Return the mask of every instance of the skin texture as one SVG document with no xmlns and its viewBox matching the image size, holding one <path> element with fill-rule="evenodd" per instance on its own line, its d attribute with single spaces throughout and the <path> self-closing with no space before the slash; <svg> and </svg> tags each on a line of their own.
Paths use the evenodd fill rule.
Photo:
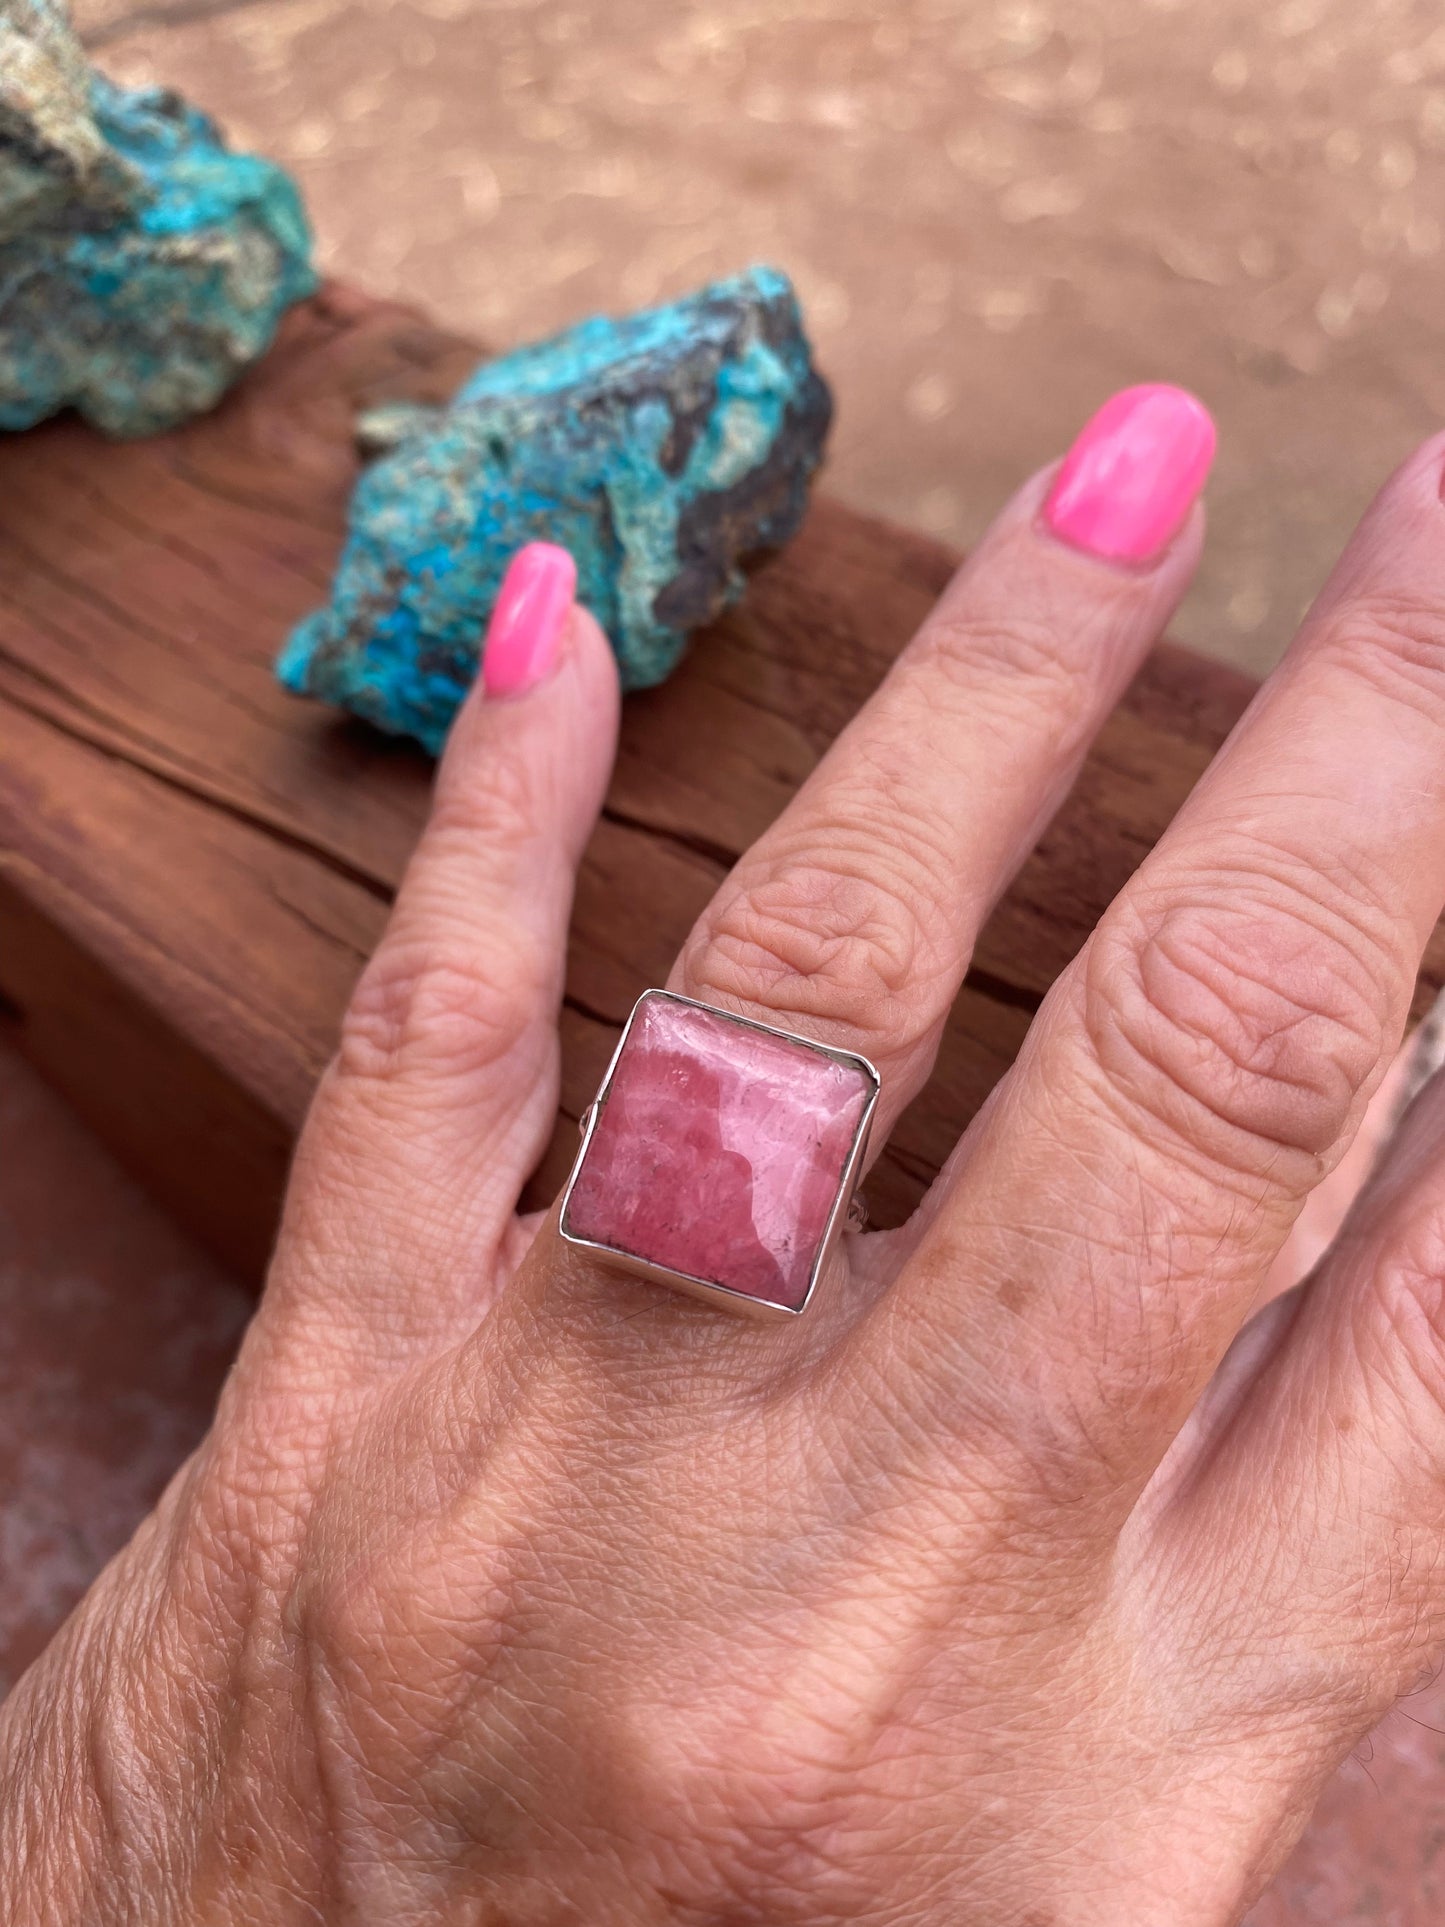
<svg viewBox="0 0 1445 1927">
<path fill-rule="evenodd" d="M 853 1240 L 795 1328 L 757 1327 L 588 1265 L 514 1207 L 555 1110 L 558 1007 L 573 869 L 606 785 L 616 693 L 604 639 L 577 610 L 541 683 L 466 707 L 441 772 L 435 814 L 304 1135 L 270 1287 L 206 1444 L 0 1715 L 0 1917 L 11 1923 L 589 1923 L 589 1927 L 1227 1927 L 1295 1840 L 1332 1766 L 1440 1658 L 1445 1619 L 1445 1099 L 1427 1090 L 1393 1159 L 1307 1282 L 1250 1321 L 1299 1214 L 1346 1153 L 1400 1039 L 1419 955 L 1445 895 L 1445 437 L 1388 483 L 1284 662 L 1178 820 L 1050 997 L 1025 1050 L 911 1226 Z M 980 923 L 1069 784 L 1087 742 L 1183 592 L 1203 537 L 1198 510 L 1158 557 L 1117 565 L 1054 538 L 1041 475 L 1008 507 L 878 695 L 719 894 L 676 966 L 671 987 L 872 1056 L 885 1081 L 878 1142 L 923 1081 Z"/>
</svg>

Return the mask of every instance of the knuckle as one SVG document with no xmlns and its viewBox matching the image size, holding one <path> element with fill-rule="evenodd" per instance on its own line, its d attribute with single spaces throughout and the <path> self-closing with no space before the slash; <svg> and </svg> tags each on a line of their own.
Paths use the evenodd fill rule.
<svg viewBox="0 0 1445 1927">
<path fill-rule="evenodd" d="M 1236 875 L 1151 913 L 1138 903 L 1105 923 L 1090 955 L 1085 991 L 1085 1024 L 1095 1061 L 1117 1093 L 1215 1165 L 1240 1177 L 1309 1185 L 1348 1125 L 1361 1088 L 1385 1055 L 1408 993 L 1402 963 L 1381 916 L 1366 911 L 1350 881 L 1331 893 L 1264 878 L 1248 889 Z"/>
<path fill-rule="evenodd" d="M 499 754 L 488 757 L 483 770 L 443 763 L 427 835 L 428 855 L 436 867 L 456 845 L 458 850 L 510 850 L 534 837 L 547 814 L 540 786 L 546 774 L 533 757 Z"/>
<path fill-rule="evenodd" d="M 1114 1515 L 1119 1495 L 1139 1473 L 1139 1440 L 1170 1435 L 1197 1394 L 1185 1306 L 1167 1277 L 1161 1289 L 1150 1287 L 1175 1230 L 1147 1190 L 1130 1192 L 1126 1208 L 1142 1212 L 1137 1226 L 1122 1217 L 1116 1232 L 1099 1222 L 1078 1244 L 1085 1260 L 1071 1279 L 1073 1309 L 1067 1326 L 1050 1330 L 1045 1309 L 1049 1289 L 1035 1267 L 1013 1261 L 983 1260 L 972 1228 L 933 1236 L 908 1259 L 895 1322 L 906 1338 L 908 1374 L 930 1452 L 934 1442 L 967 1439 L 972 1460 L 967 1491 L 975 1524 L 991 1525 L 995 1543 L 1019 1553 L 1030 1547 L 1059 1566 L 1068 1546 L 1089 1543 Z M 937 1308 L 955 1304 L 962 1280 L 975 1297 L 1030 1331 L 1030 1354 L 1039 1384 L 1049 1390 L 1021 1402 L 1014 1383 L 981 1365 L 975 1336 Z M 956 1489 L 962 1494 L 955 1454 L 944 1461 Z M 1057 1247 L 1058 1233 L 1040 1228 L 1040 1238 Z M 1121 1276 L 1138 1282 L 1121 1290 Z"/>
<path fill-rule="evenodd" d="M 525 759 L 501 756 L 489 766 L 482 781 L 460 780 L 453 765 L 446 765 L 422 850 L 393 926 L 363 973 L 343 1022 L 335 1068 L 338 1077 L 382 1085 L 419 1071 L 445 1073 L 486 1069 L 502 1061 L 527 1032 L 543 991 L 556 977 L 560 960 L 505 911 L 510 889 L 545 816 L 534 770 Z M 481 850 L 488 854 L 484 869 L 476 861 Z"/>
<path fill-rule="evenodd" d="M 1445 1217 L 1437 1206 L 1431 1206 L 1406 1223 L 1396 1240 L 1370 1264 L 1354 1307 L 1354 1347 L 1366 1368 L 1366 1384 L 1389 1383 L 1401 1390 L 1412 1407 L 1422 1398 L 1436 1428 L 1445 1418 Z M 1437 1457 L 1445 1456 L 1445 1434 L 1436 1432 Z M 1422 1450 L 1425 1442 L 1416 1430 L 1414 1434 Z"/>
<path fill-rule="evenodd" d="M 920 991 L 937 972 L 924 929 L 924 917 L 913 892 L 835 867 L 788 864 L 763 877 L 742 881 L 722 896 L 695 932 L 683 964 L 690 993 L 708 1000 L 735 1000 L 782 1021 L 804 1019 L 826 1031 L 843 1030 L 852 1038 L 885 1037 L 891 1052 L 906 1047 L 936 1018 L 933 1011 L 920 1023 Z"/>
<path fill-rule="evenodd" d="M 1098 667 L 1098 649 L 1079 646 L 1078 624 L 1055 623 L 1044 616 L 1013 612 L 1007 616 L 942 610 L 935 616 L 920 644 L 919 662 L 933 676 L 941 675 L 964 684 L 964 694 L 971 705 L 991 699 L 1011 708 L 1026 703 L 1032 715 L 1072 716 L 1081 704 L 1085 688 Z M 1082 639 L 1090 644 L 1096 639 L 1089 633 Z"/>
<path fill-rule="evenodd" d="M 526 1032 L 539 985 L 546 983 L 554 968 L 520 944 L 503 956 L 492 950 L 485 955 L 455 941 L 394 938 L 381 947 L 360 980 L 342 1026 L 335 1071 L 343 1079 L 386 1085 L 422 1069 L 444 1074 L 490 1068 L 506 1058 Z"/>
<path fill-rule="evenodd" d="M 1359 1585 L 1365 1605 L 1359 1616 L 1380 1627 L 1385 1647 L 1406 1658 L 1407 1678 L 1386 1677 L 1386 1696 L 1390 1701 L 1421 1681 L 1408 1679 L 1409 1658 L 1425 1649 L 1433 1672 L 1445 1647 L 1445 1560 L 1433 1500 L 1445 1475 L 1445 1217 L 1437 1200 L 1422 1198 L 1388 1242 L 1372 1249 L 1362 1267 L 1349 1273 L 1341 1357 L 1331 1359 L 1332 1377 L 1342 1390 L 1330 1416 L 1341 1439 L 1361 1424 L 1370 1435 L 1368 1451 L 1386 1457 L 1391 1475 L 1383 1490 L 1384 1516 L 1373 1512 L 1370 1522 L 1378 1553 Z M 1432 1496 L 1422 1509 L 1422 1493 Z"/>
<path fill-rule="evenodd" d="M 1361 596 L 1329 618 L 1315 645 L 1322 655 L 1389 696 L 1418 704 L 1425 697 L 1438 707 L 1445 675 L 1445 615 L 1437 597 L 1403 588 Z"/>
</svg>

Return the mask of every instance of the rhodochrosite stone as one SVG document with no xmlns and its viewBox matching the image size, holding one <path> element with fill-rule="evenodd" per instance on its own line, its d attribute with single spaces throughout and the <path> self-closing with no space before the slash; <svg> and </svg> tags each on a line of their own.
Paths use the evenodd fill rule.
<svg viewBox="0 0 1445 1927">
<path fill-rule="evenodd" d="M 564 1228 L 569 1235 L 775 1305 L 800 1309 L 876 1084 L 866 1066 L 653 993 L 638 1008 L 569 1198 Z"/>
</svg>

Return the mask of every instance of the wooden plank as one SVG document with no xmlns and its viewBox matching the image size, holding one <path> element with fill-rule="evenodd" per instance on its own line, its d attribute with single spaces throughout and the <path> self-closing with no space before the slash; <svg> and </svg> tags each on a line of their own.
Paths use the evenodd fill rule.
<svg viewBox="0 0 1445 1927">
<path fill-rule="evenodd" d="M 421 755 L 285 695 L 270 668 L 289 626 L 325 597 L 356 472 L 351 426 L 359 402 L 449 394 L 478 353 L 407 312 L 333 289 L 293 318 L 275 352 L 216 415 L 153 442 L 108 446 L 73 421 L 0 442 L 0 981 L 8 1028 L 150 1187 L 228 1262 L 260 1275 L 286 1156 L 357 974 L 376 939 L 427 808 L 431 770 Z M 564 1118 L 533 1192 L 540 1199 L 566 1166 L 578 1115 L 635 994 L 658 980 L 730 862 L 767 826 L 921 620 L 956 563 L 942 546 L 820 500 L 795 547 L 758 577 L 743 608 L 704 637 L 668 687 L 629 701 L 615 783 L 581 878 L 569 963 Z M 1171 815 L 1251 695 L 1245 678 L 1167 647 L 1156 656 L 1104 733 L 1079 787 L 991 923 L 945 1044 L 938 1079 L 905 1119 L 871 1186 L 875 1219 L 894 1223 L 907 1211 L 1017 1047 L 1038 1000 Z M 1435 947 L 1425 995 L 1440 982 L 1445 956 Z"/>
</svg>

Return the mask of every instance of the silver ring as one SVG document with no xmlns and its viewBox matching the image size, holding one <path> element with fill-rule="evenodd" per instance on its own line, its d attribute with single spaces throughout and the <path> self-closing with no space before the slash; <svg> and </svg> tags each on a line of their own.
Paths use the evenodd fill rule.
<svg viewBox="0 0 1445 1927">
<path fill-rule="evenodd" d="M 632 1011 L 597 1096 L 583 1117 L 583 1140 L 561 1204 L 561 1236 L 603 1264 L 757 1320 L 801 1316 L 850 1218 L 881 1085 L 868 1059 L 670 992 L 649 990 Z"/>
</svg>

